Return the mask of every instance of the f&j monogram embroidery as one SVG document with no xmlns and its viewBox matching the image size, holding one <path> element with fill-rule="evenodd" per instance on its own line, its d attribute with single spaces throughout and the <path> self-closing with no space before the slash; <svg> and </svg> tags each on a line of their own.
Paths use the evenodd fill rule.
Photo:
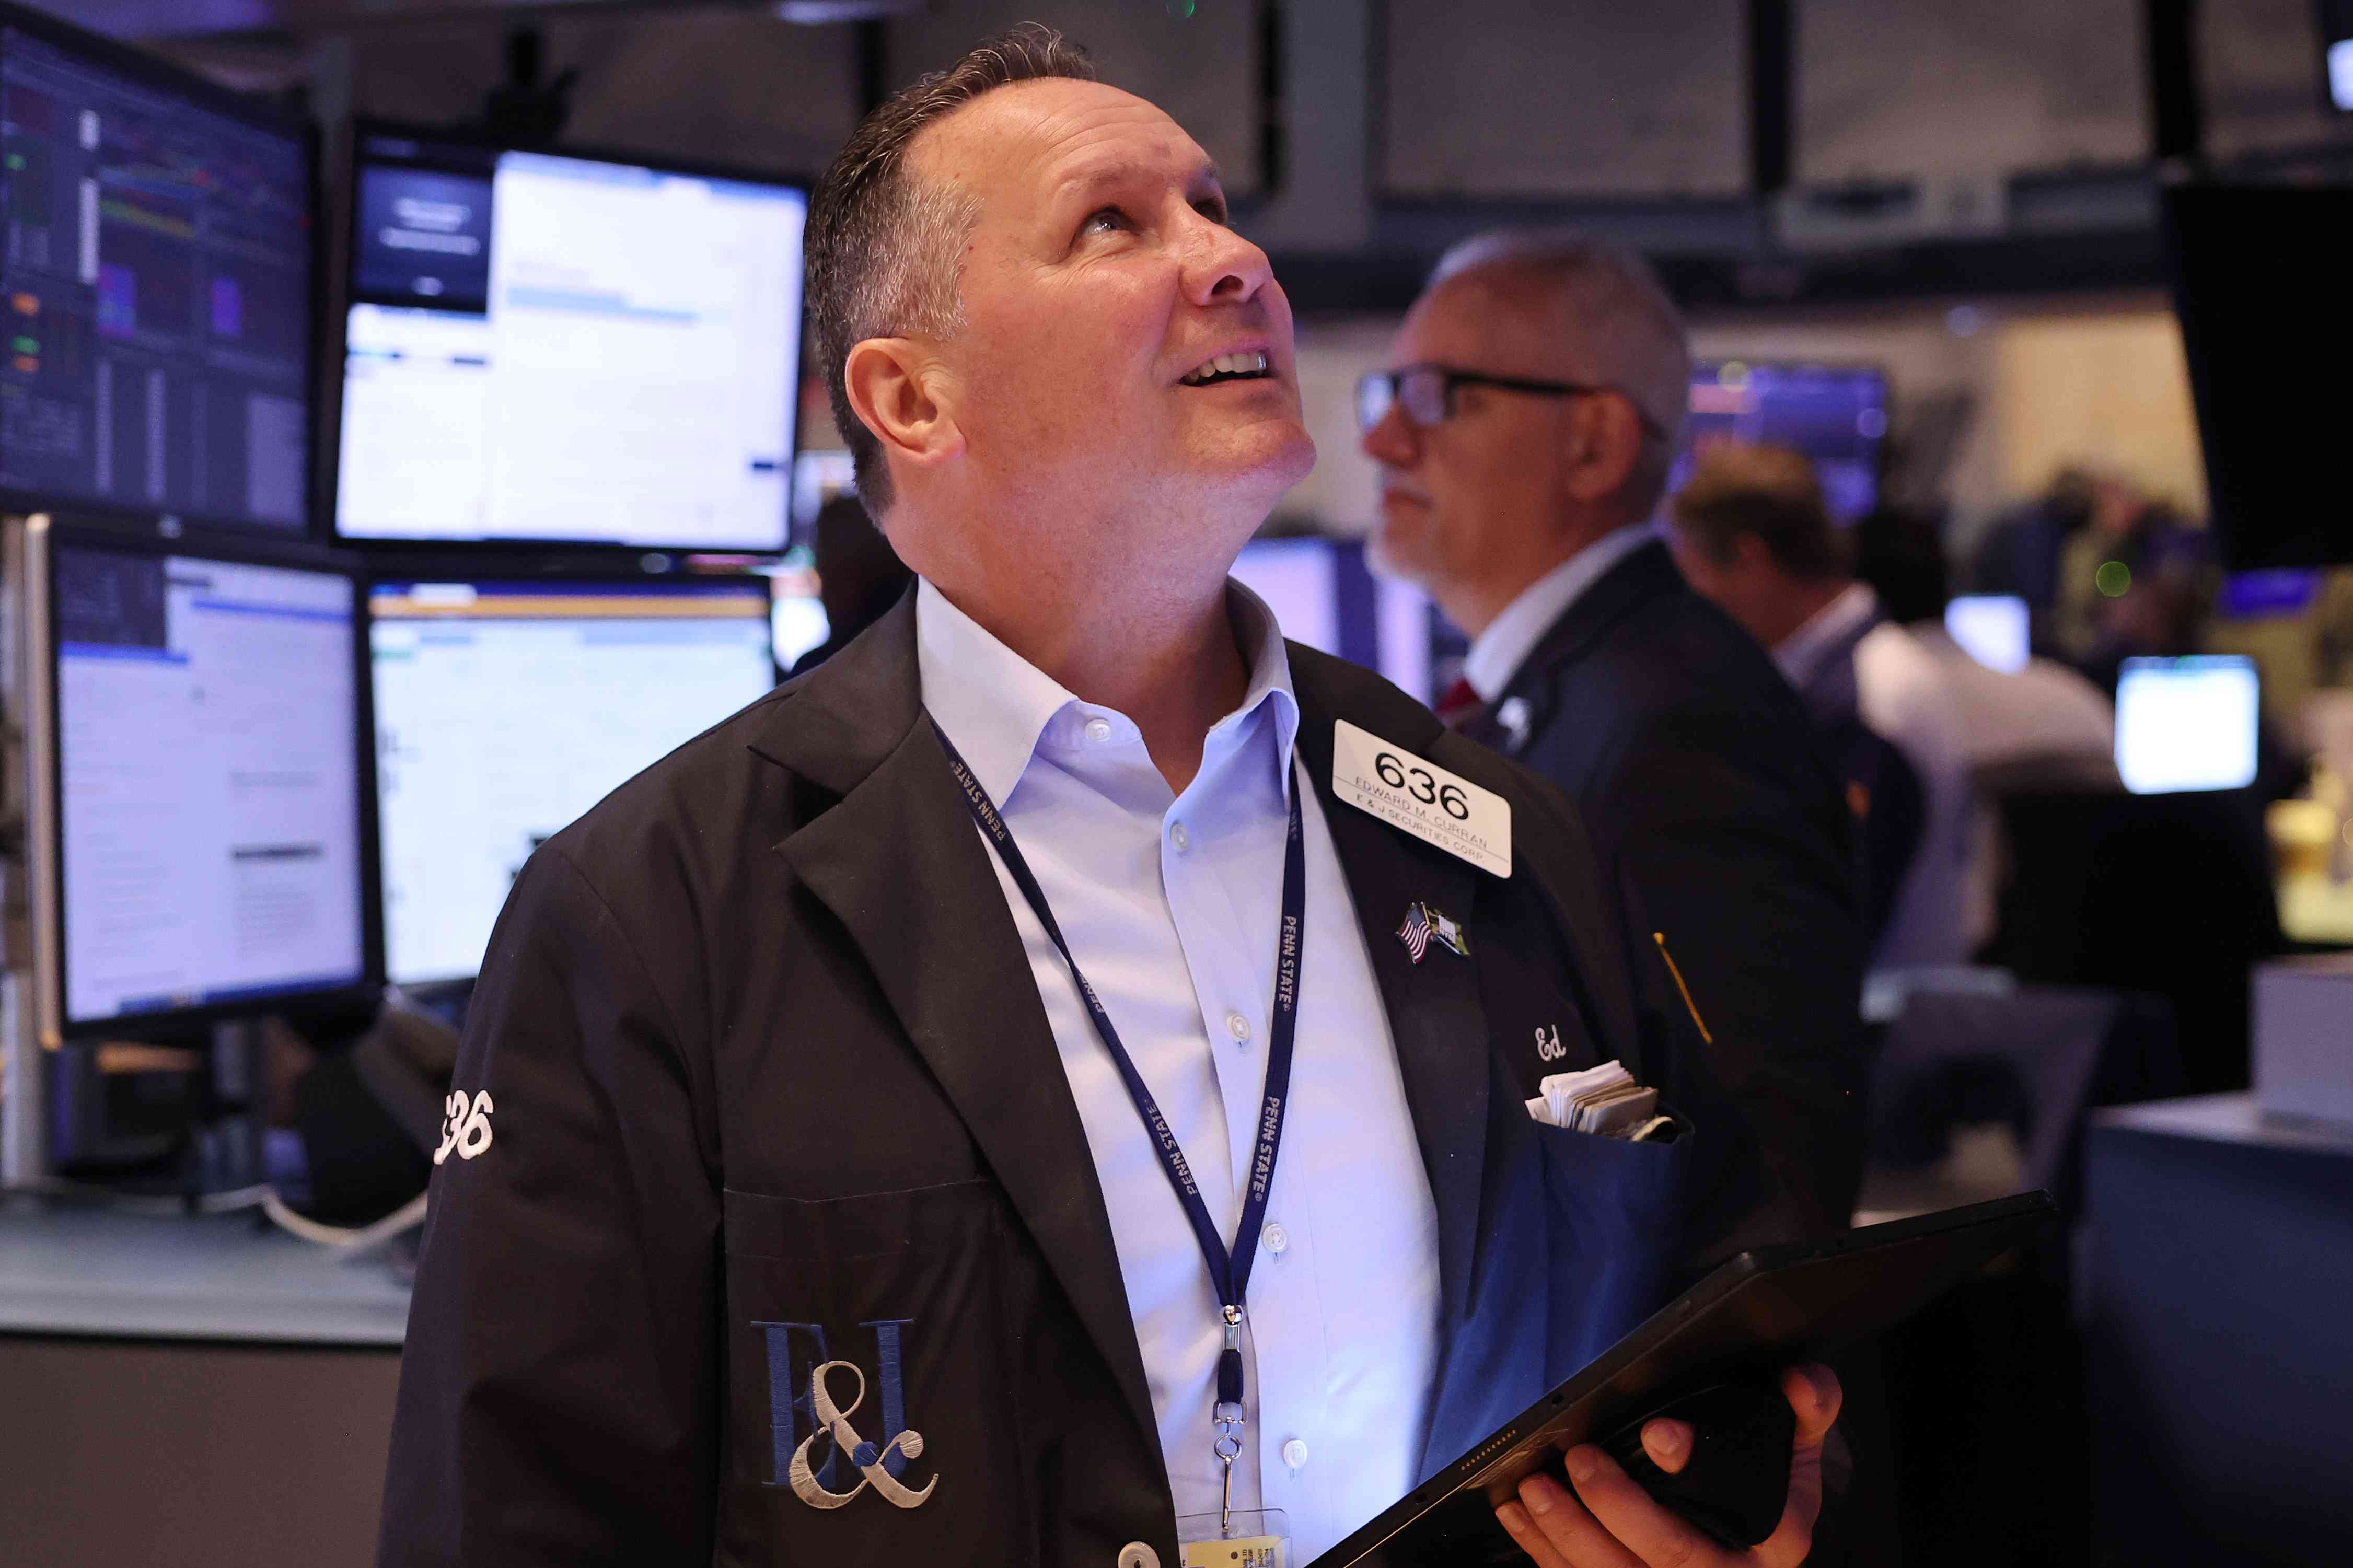
<svg viewBox="0 0 2353 1568">
<path fill-rule="evenodd" d="M 861 1323 L 875 1332 L 879 1363 L 878 1387 L 884 1436 L 879 1444 L 866 1440 L 849 1420 L 864 1404 L 869 1387 L 864 1371 L 851 1361 L 831 1358 L 822 1324 L 756 1321 L 766 1340 L 772 1425 L 772 1487 L 786 1487 L 813 1508 L 831 1510 L 847 1505 L 870 1488 L 896 1507 L 912 1510 L 927 1500 L 938 1484 L 936 1475 L 918 1490 L 902 1481 L 909 1461 L 924 1453 L 923 1435 L 905 1426 L 903 1368 L 901 1334 L 912 1319 Z M 828 1379 L 842 1372 L 856 1379 L 847 1406 L 839 1404 Z M 845 1466 L 859 1472 L 857 1483 L 841 1490 Z"/>
</svg>

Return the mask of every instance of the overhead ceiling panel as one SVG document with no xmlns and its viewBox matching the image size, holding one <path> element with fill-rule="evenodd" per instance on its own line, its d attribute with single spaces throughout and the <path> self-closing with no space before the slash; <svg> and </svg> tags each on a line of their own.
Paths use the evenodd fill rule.
<svg viewBox="0 0 2353 1568">
<path fill-rule="evenodd" d="M 1648 197 L 1738 195 L 1747 187 L 1743 0 L 1644 0 L 1641 5 L 1562 5 L 1556 0 L 1388 0 L 1379 118 L 1381 184 L 1388 194 L 1411 196 L 1558 197 Z"/>
<path fill-rule="evenodd" d="M 1249 193 L 1261 188 L 1259 13 L 1258 0 L 1198 0 L 1173 5 L 1156 0 L 942 0 L 932 11 L 891 24 L 889 65 L 893 88 L 951 63 L 980 40 L 1022 21 L 1036 21 L 1059 29 L 1091 51 L 1105 80 L 1151 100 L 1174 117 L 1219 165 L 1229 193 Z"/>
<path fill-rule="evenodd" d="M 2084 164 L 2113 166 L 2146 160 L 2150 144 L 2139 0 L 1801 0 L 1797 5 L 1795 174 L 1800 184 L 1985 174 Z"/>
</svg>

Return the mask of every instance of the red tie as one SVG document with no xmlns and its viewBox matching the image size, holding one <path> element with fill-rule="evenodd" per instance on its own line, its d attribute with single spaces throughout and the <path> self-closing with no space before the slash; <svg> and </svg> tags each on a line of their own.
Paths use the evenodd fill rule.
<svg viewBox="0 0 2353 1568">
<path fill-rule="evenodd" d="M 1434 708 L 1435 715 L 1451 730 L 1461 731 L 1482 710 L 1484 704 L 1476 690 L 1465 678 L 1458 676 L 1440 697 Z"/>
</svg>

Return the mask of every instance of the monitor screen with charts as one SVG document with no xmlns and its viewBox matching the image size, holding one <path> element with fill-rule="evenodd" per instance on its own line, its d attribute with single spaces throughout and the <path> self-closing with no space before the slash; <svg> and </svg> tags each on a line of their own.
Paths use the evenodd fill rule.
<svg viewBox="0 0 2353 1568">
<path fill-rule="evenodd" d="M 2242 789 L 2253 784 L 2258 770 L 2260 698 L 2258 673 L 2253 659 L 2242 656 L 2197 656 L 2179 658 L 2143 658 L 2124 659 L 2116 694 L 2116 763 L 2127 790 L 2138 794 Z"/>
<path fill-rule="evenodd" d="M 1243 549 L 1231 575 L 1270 604 L 1285 637 L 1371 668 L 1420 701 L 1432 701 L 1432 605 L 1427 595 L 1416 587 L 1371 574 L 1361 542 L 1324 538 L 1258 540 Z"/>
<path fill-rule="evenodd" d="M 1695 363 L 1683 448 L 1671 472 L 1670 489 L 1680 489 L 1706 447 L 1720 440 L 1769 444 L 1794 448 L 1812 459 L 1832 519 L 1852 525 L 1878 505 L 1881 450 L 1889 426 L 1887 377 L 1878 368 L 1728 360 Z"/>
<path fill-rule="evenodd" d="M 807 192 L 797 185 L 681 173 L 626 163 L 484 148 L 362 126 L 357 143 L 335 516 L 336 531 L 350 540 L 562 542 L 731 552 L 780 551 L 790 525 Z"/>
<path fill-rule="evenodd" d="M 6 215 L 0 286 L 0 489 L 39 504 L 298 531 L 307 528 L 314 246 L 309 133 L 195 81 L 51 26 L 0 9 L 0 191 Z"/>
<path fill-rule="evenodd" d="M 51 552 L 47 621 L 54 651 L 55 807 L 64 1023 L 69 1026 L 358 985 L 364 977 L 363 784 L 356 582 L 348 574 L 59 542 Z"/>
<path fill-rule="evenodd" d="M 634 774 L 771 689 L 770 595 L 765 578 L 660 582 L 377 583 L 370 593 L 386 968 L 394 983 L 413 985 L 472 977 L 513 879 L 533 849 Z"/>
</svg>

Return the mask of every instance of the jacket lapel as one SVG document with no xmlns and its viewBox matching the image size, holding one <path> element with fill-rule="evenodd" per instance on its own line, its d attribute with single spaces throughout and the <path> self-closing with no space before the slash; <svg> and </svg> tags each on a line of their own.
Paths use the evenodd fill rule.
<svg viewBox="0 0 2353 1568">
<path fill-rule="evenodd" d="M 1449 1323 L 1460 1323 L 1467 1313 L 1477 1256 L 1489 1101 L 1488 1031 L 1474 964 L 1432 946 L 1418 965 L 1397 934 L 1410 903 L 1426 901 L 1475 931 L 1479 870 L 1336 798 L 1331 788 L 1335 712 L 1323 688 L 1316 661 L 1294 646 L 1292 650 L 1294 688 L 1302 712 L 1297 751 L 1315 787 L 1365 938 L 1388 1016 L 1439 1219 L 1441 1283 Z M 1427 755 L 1442 729 L 1430 712 L 1400 699 L 1397 713 L 1383 713 L 1368 727 L 1408 750 Z"/>
<path fill-rule="evenodd" d="M 1569 605 L 1512 675 L 1497 702 L 1482 710 L 1478 721 L 1463 731 L 1468 737 L 1514 755 L 1528 735 L 1541 732 L 1551 721 L 1558 696 L 1554 673 L 1578 657 L 1621 618 L 1659 595 L 1683 588 L 1682 576 L 1664 543 L 1652 541 L 1631 551 Z M 1525 718 L 1514 733 L 1507 734 L 1493 717 L 1503 704 L 1516 700 L 1526 706 Z"/>
<path fill-rule="evenodd" d="M 886 618 L 813 673 L 782 705 L 793 721 L 773 725 L 752 749 L 841 799 L 776 845 L 806 887 L 840 920 L 912 1041 L 965 1122 L 1114 1375 L 1132 1414 L 1156 1452 L 1158 1433 L 1107 1213 L 1089 1147 L 1018 930 L 920 701 L 912 593 Z"/>
</svg>

